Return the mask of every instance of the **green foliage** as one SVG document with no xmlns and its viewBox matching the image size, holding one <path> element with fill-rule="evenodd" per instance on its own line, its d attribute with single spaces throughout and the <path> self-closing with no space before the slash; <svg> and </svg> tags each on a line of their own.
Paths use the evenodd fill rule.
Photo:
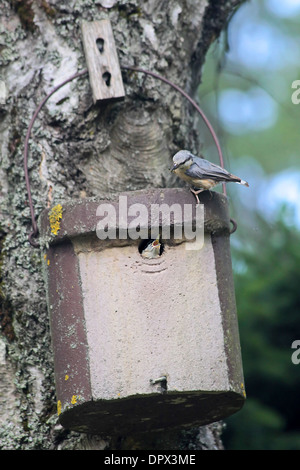
<svg viewBox="0 0 300 470">
<path fill-rule="evenodd" d="M 227 430 L 223 436 L 226 449 L 300 449 L 300 408 L 298 400 L 300 393 L 300 365 L 293 364 L 291 358 L 294 351 L 291 347 L 294 340 L 300 340 L 300 231 L 290 223 L 298 218 L 284 207 L 274 216 L 278 200 L 294 205 L 295 211 L 299 204 L 296 173 L 300 165 L 299 152 L 299 129 L 300 105 L 294 104 L 291 99 L 293 81 L 299 79 L 299 51 L 298 42 L 300 18 L 299 9 L 288 13 L 289 2 L 262 0 L 252 0 L 242 4 L 230 21 L 227 30 L 211 47 L 207 55 L 198 96 L 201 105 L 216 130 L 222 146 L 226 168 L 249 182 L 251 186 L 245 191 L 228 185 L 230 212 L 238 224 L 238 229 L 232 238 L 233 265 L 247 398 L 246 404 L 242 410 L 227 420 Z M 200 122 L 199 130 L 203 144 L 203 154 L 214 163 L 219 163 L 217 152 L 204 125 Z M 272 189 L 272 180 L 278 173 L 282 186 L 276 195 Z M 264 108 L 269 108 L 273 118 L 269 120 Z M 287 181 L 296 181 L 292 189 Z M 277 4 L 277 12 L 269 6 Z"/>
<path fill-rule="evenodd" d="M 243 410 L 227 420 L 227 430 L 224 436 L 225 445 L 229 449 L 300 449 L 300 408 L 299 404 L 300 386 L 300 365 L 292 364 L 291 357 L 294 350 L 290 348 L 294 340 L 300 340 L 300 324 L 299 320 L 300 308 L 300 232 L 295 227 L 285 224 L 283 216 L 271 225 L 257 215 L 258 229 L 246 249 L 243 245 L 233 250 L 234 274 L 246 389 L 248 398 Z"/>
<path fill-rule="evenodd" d="M 233 170 L 236 163 L 242 156 L 250 156 L 256 159 L 267 174 L 284 170 L 290 166 L 300 166 L 300 161 L 298 153 L 299 141 L 298 125 L 300 116 L 300 106 L 291 102 L 293 80 L 300 79 L 299 60 L 295 60 L 299 53 L 298 42 L 300 15 L 288 18 L 278 18 L 271 14 L 267 7 L 268 0 L 252 0 L 242 4 L 230 21 L 227 29 L 209 49 L 202 75 L 202 82 L 199 88 L 199 102 L 217 131 L 221 142 L 225 160 L 225 165 Z M 225 93 L 231 90 L 242 92 L 247 98 L 250 109 L 256 92 L 260 92 L 273 103 L 275 116 L 274 122 L 255 128 L 243 126 L 243 105 L 237 98 L 232 101 L 231 107 L 237 110 L 236 114 L 239 118 L 234 130 L 228 130 L 225 119 L 220 112 L 220 104 Z M 251 43 L 251 30 L 255 38 L 256 30 L 261 30 L 262 47 L 257 46 L 257 59 L 263 54 L 264 48 L 270 47 L 270 35 L 272 31 L 272 52 L 264 64 L 259 60 L 246 64 L 240 58 L 247 56 L 247 48 L 241 52 L 245 29 L 249 28 L 247 43 Z M 211 137 L 201 124 L 201 134 L 207 158 L 218 164 L 218 155 L 211 143 Z M 289 46 L 286 56 L 281 55 L 281 60 L 277 61 L 277 53 L 283 46 L 284 39 Z M 259 121 L 262 109 L 258 108 L 254 117 L 250 112 L 249 121 L 253 124 L 252 119 Z M 285 57 L 290 57 L 285 64 Z"/>
</svg>

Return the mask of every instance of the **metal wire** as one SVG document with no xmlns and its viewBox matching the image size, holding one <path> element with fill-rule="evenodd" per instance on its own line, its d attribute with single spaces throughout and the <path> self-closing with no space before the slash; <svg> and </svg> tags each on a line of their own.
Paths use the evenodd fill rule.
<svg viewBox="0 0 300 470">
<path fill-rule="evenodd" d="M 33 230 L 28 237 L 30 244 L 35 247 L 39 247 L 39 243 L 34 240 L 38 234 L 38 230 L 31 193 L 30 183 L 28 171 L 28 163 L 29 141 L 30 137 L 32 128 L 37 117 L 40 111 L 44 105 L 48 100 L 55 92 L 66 84 L 74 79 L 84 75 L 87 73 L 87 69 L 73 75 L 55 87 L 42 101 L 36 109 L 31 119 L 27 132 L 25 140 L 24 149 L 24 167 L 25 179 L 28 196 L 28 202 L 29 204 Z"/>
<path fill-rule="evenodd" d="M 31 119 L 26 135 L 24 147 L 24 167 L 25 179 L 28 196 L 28 204 L 29 204 L 33 230 L 30 233 L 28 237 L 30 244 L 35 247 L 39 247 L 39 243 L 35 239 L 38 235 L 38 229 L 32 200 L 29 176 L 28 171 L 28 163 L 29 141 L 32 129 L 35 121 L 40 111 L 44 105 L 53 94 L 67 83 L 75 79 L 87 74 L 88 70 L 84 69 L 83 71 L 76 73 L 55 87 L 42 101 L 36 109 Z M 217 136 L 211 124 L 201 108 L 198 105 L 183 89 L 166 78 L 155 73 L 138 67 L 126 65 L 121 65 L 121 69 L 125 70 L 129 70 L 149 75 L 167 84 L 176 90 L 186 98 L 193 106 L 201 116 L 212 136 L 218 151 L 220 162 L 220 166 L 224 169 L 224 164 L 222 152 Z M 231 219 L 235 231 L 237 226 L 235 221 Z M 226 196 L 226 187 L 223 183 L 223 192 Z"/>
<path fill-rule="evenodd" d="M 237 223 L 234 219 L 230 218 L 230 222 L 232 223 L 232 228 L 229 233 L 230 233 L 231 236 L 237 229 Z"/>
<path fill-rule="evenodd" d="M 203 111 L 195 101 L 180 87 L 164 77 L 157 74 L 153 72 L 133 66 L 122 65 L 120 68 L 134 71 L 143 73 L 151 76 L 164 82 L 175 89 L 185 97 L 193 106 L 201 116 L 203 120 L 208 128 L 212 136 L 218 151 L 220 163 L 220 167 L 224 168 L 224 163 L 222 151 L 217 137 L 215 132 L 211 124 Z M 226 195 L 226 188 L 224 192 Z M 225 183 L 223 188 L 225 188 Z"/>
</svg>

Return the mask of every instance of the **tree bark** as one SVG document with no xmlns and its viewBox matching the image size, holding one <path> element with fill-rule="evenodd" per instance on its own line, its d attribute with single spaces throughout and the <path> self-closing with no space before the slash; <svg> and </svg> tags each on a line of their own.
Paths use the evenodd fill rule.
<svg viewBox="0 0 300 470">
<path fill-rule="evenodd" d="M 109 18 L 112 25 L 120 63 L 144 68 L 164 76 L 193 95 L 200 81 L 202 67 L 208 47 L 225 25 L 228 17 L 240 0 L 154 0 L 142 1 L 86 0 L 63 2 L 56 0 L 2 0 L 0 27 L 1 73 L 0 78 L 1 205 L 0 312 L 0 449 L 136 449 L 140 448 L 167 449 L 221 449 L 222 424 L 217 423 L 187 432 L 150 436 L 145 439 L 121 436 L 103 440 L 101 436 L 93 438 L 64 430 L 57 421 L 52 352 L 45 292 L 41 269 L 40 251 L 27 243 L 31 224 L 23 167 L 24 140 L 30 120 L 37 106 L 52 88 L 86 66 L 80 28 L 82 20 L 91 21 Z M 178 185 L 169 170 L 172 155 L 181 148 L 188 148 L 197 153 L 201 142 L 196 130 L 194 111 L 178 92 L 155 79 L 136 72 L 122 71 L 126 97 L 124 101 L 94 104 L 87 75 L 68 83 L 50 98 L 40 112 L 33 129 L 28 163 L 34 207 L 37 215 L 46 207 L 72 199 L 151 187 L 169 187 Z"/>
</svg>

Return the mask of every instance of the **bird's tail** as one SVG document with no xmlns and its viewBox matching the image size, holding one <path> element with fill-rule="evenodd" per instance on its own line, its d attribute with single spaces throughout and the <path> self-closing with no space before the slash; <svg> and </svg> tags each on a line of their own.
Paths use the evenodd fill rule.
<svg viewBox="0 0 300 470">
<path fill-rule="evenodd" d="M 249 187 L 249 185 L 247 181 L 243 180 L 239 177 L 232 174 L 230 174 L 228 175 L 230 179 L 228 180 L 242 185 L 243 185 L 247 187 Z"/>
<path fill-rule="evenodd" d="M 237 183 L 243 185 L 247 187 L 249 187 L 249 186 L 248 182 L 244 181 L 245 180 L 241 180 Z"/>
</svg>

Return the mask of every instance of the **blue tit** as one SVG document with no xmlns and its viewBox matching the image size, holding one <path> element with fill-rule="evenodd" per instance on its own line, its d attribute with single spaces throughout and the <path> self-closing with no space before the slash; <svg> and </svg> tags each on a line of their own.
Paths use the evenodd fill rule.
<svg viewBox="0 0 300 470">
<path fill-rule="evenodd" d="M 234 182 L 248 187 L 249 183 L 230 173 L 225 169 L 202 158 L 197 157 L 187 150 L 181 150 L 174 155 L 173 160 L 173 166 L 170 170 L 173 172 L 179 177 L 190 184 L 192 186 L 191 190 L 196 197 L 197 203 L 199 204 L 198 194 L 205 190 L 210 190 L 220 183 Z"/>
</svg>

